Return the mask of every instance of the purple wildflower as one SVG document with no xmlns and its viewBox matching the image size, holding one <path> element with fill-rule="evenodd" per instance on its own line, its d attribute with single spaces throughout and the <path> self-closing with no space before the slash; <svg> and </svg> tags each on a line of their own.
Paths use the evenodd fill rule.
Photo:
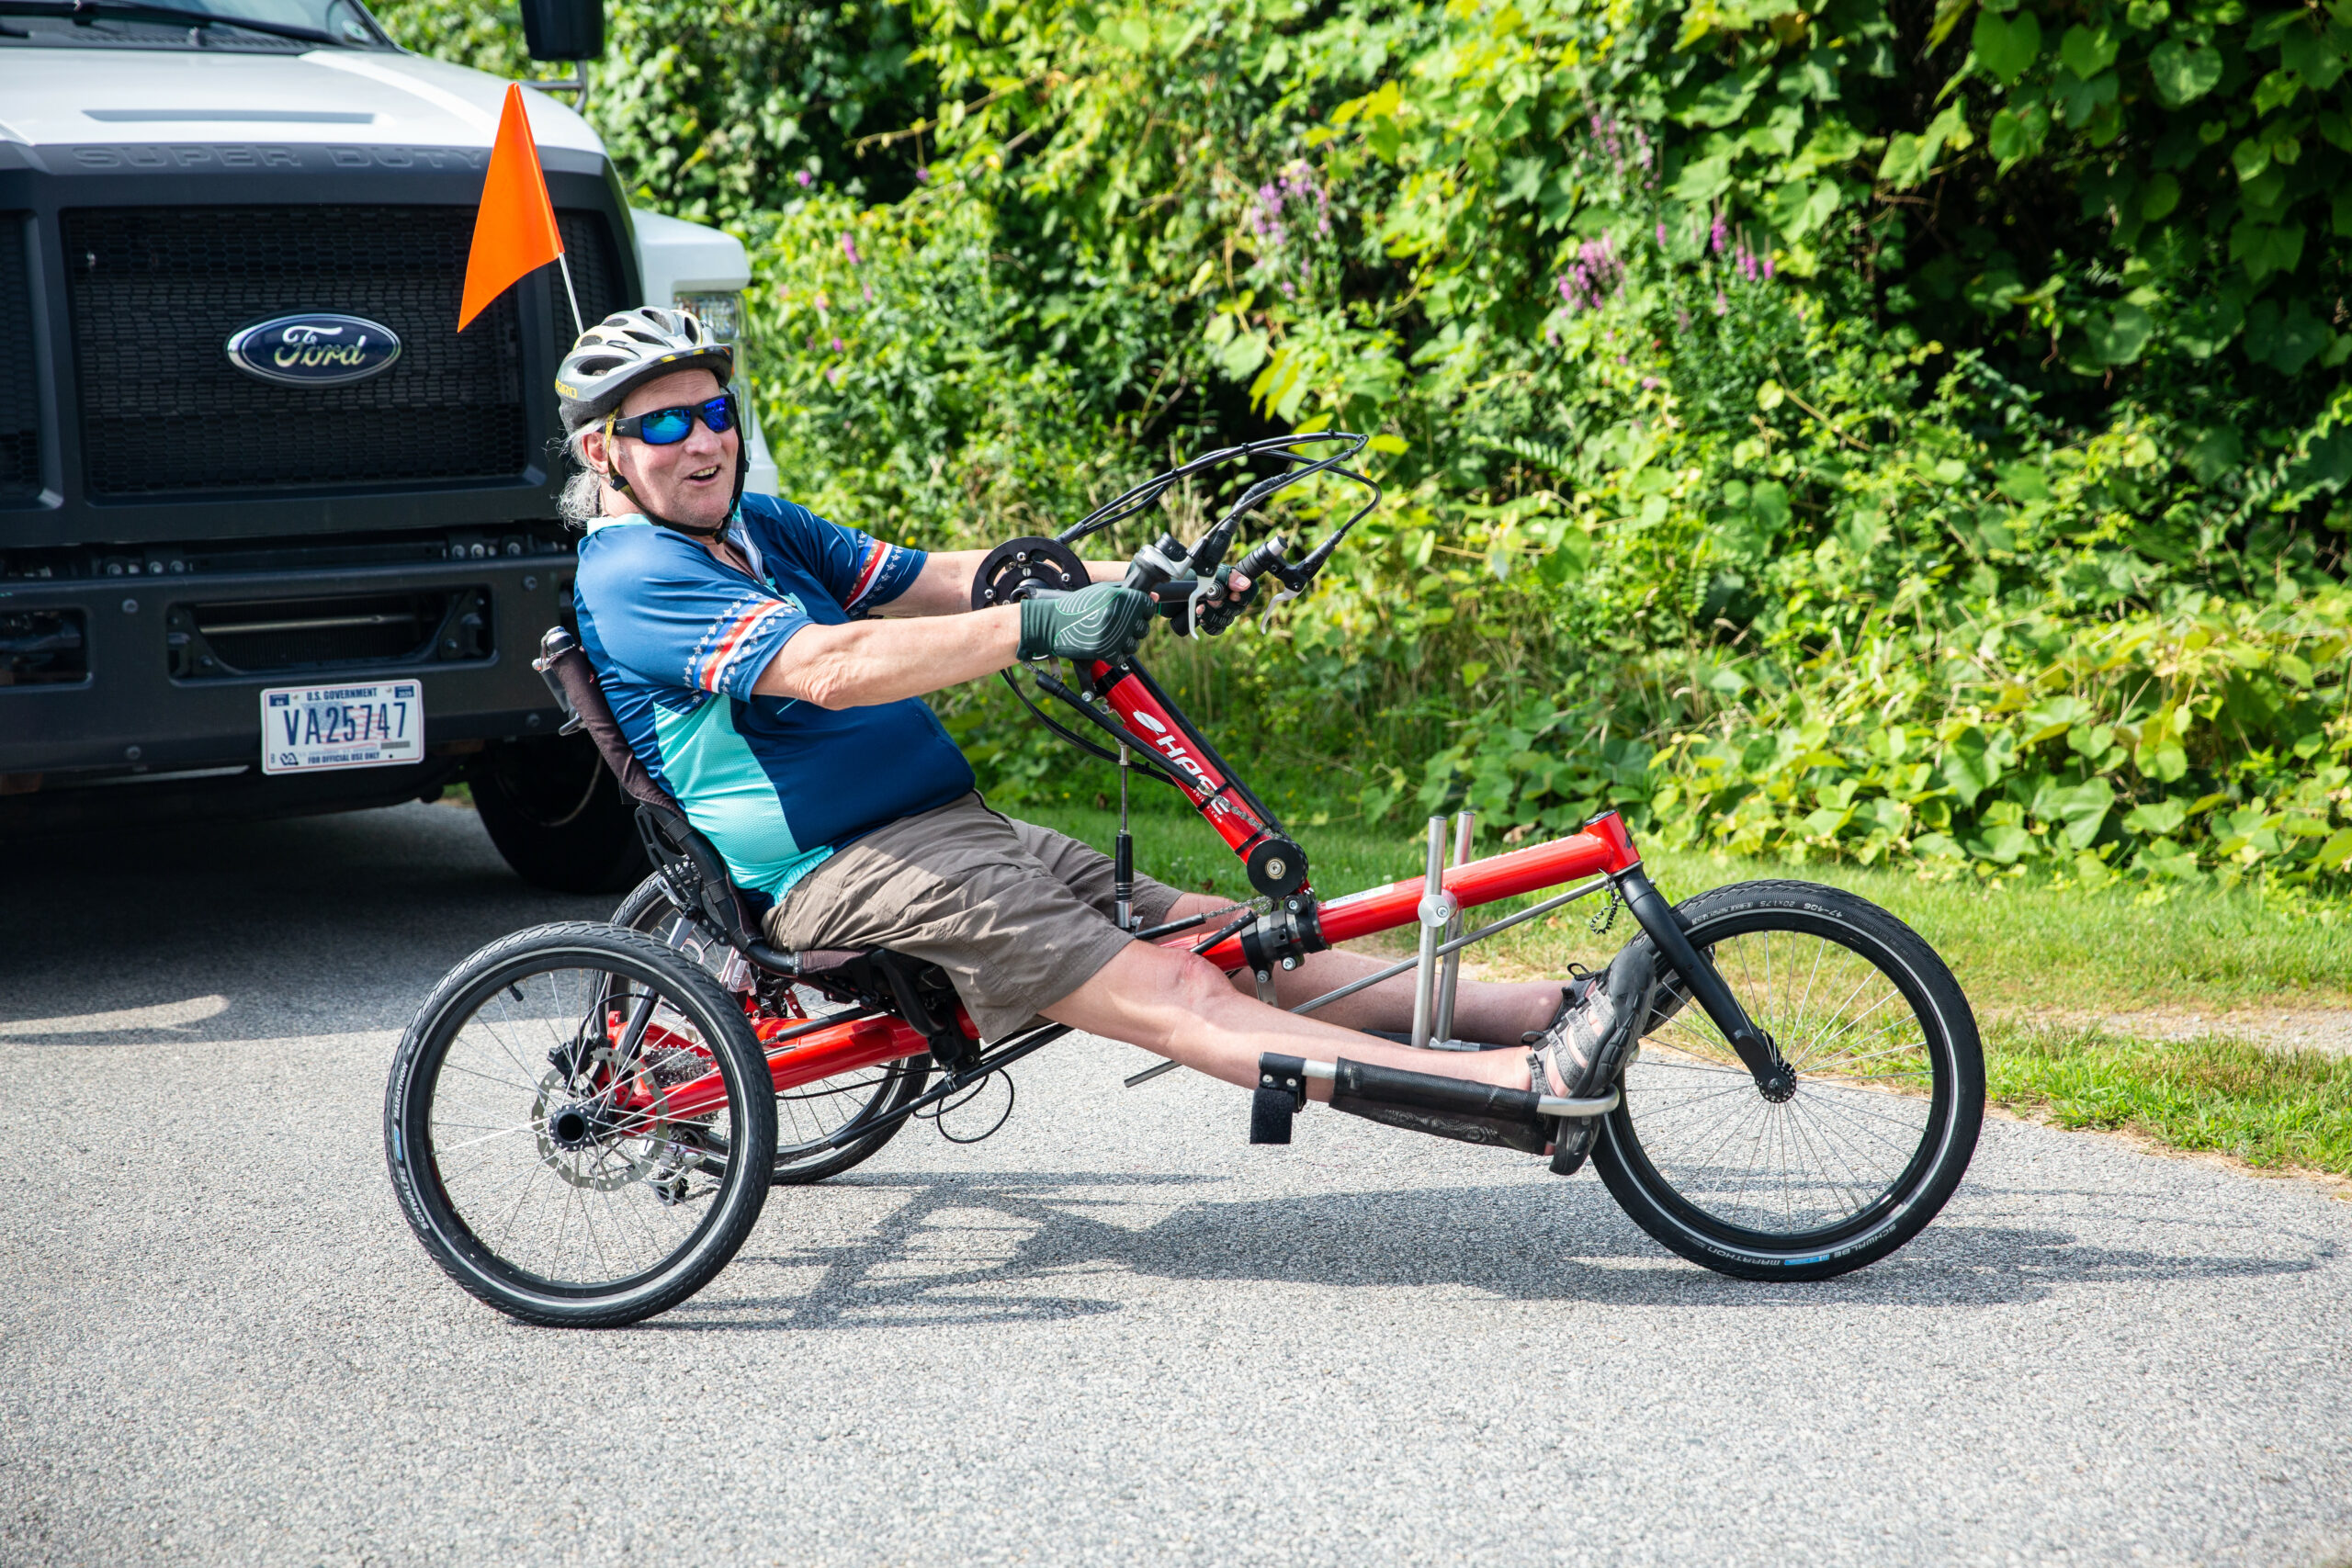
<svg viewBox="0 0 2352 1568">
<path fill-rule="evenodd" d="M 1667 246 L 1668 237 L 1667 228 L 1662 220 L 1657 226 L 1657 242 L 1660 248 Z"/>
<path fill-rule="evenodd" d="M 842 340 L 836 336 L 831 340 L 831 351 L 835 354 L 843 353 L 844 345 Z"/>
<path fill-rule="evenodd" d="M 1724 250 L 1728 231 L 1722 216 L 1719 212 L 1714 215 L 1710 233 L 1711 250 L 1715 254 L 1719 254 Z"/>
<path fill-rule="evenodd" d="M 854 266 L 861 264 L 861 258 L 853 238 L 847 231 L 842 231 L 839 237 L 841 246 L 850 264 Z"/>
<path fill-rule="evenodd" d="M 1574 310 L 1596 310 L 1610 295 L 1623 291 L 1624 268 L 1613 247 L 1613 236 L 1605 232 L 1600 240 L 1588 242 L 1579 246 L 1566 270 L 1555 280 L 1563 300 Z"/>
<path fill-rule="evenodd" d="M 1775 266 L 1772 257 L 1768 254 L 1761 258 L 1761 276 L 1766 281 L 1770 279 L 1774 276 Z"/>
<path fill-rule="evenodd" d="M 915 171 L 914 177 L 919 184 L 927 184 L 932 175 L 927 166 L 918 166 Z"/>
<path fill-rule="evenodd" d="M 804 169 L 797 173 L 795 176 L 797 183 L 805 189 L 813 184 L 813 176 L 809 171 Z"/>
<path fill-rule="evenodd" d="M 1329 214 L 1329 197 L 1312 166 L 1301 160 L 1287 166 L 1272 180 L 1256 188 L 1253 204 L 1242 214 L 1248 227 L 1269 249 L 1280 250 L 1291 243 L 1293 212 L 1303 214 L 1311 201 L 1314 210 L 1317 235 L 1330 234 Z"/>
</svg>

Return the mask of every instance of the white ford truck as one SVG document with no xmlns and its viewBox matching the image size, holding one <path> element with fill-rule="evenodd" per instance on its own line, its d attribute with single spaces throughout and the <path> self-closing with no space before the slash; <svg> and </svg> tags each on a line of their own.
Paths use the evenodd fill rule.
<svg viewBox="0 0 2352 1568">
<path fill-rule="evenodd" d="M 556 269 L 528 276 L 460 334 L 456 321 L 475 213 L 506 82 L 401 51 L 355 0 L 0 0 L 0 839 L 75 828 L 341 810 L 429 797 L 464 780 L 498 849 L 530 881 L 578 892 L 627 885 L 639 867 L 631 816 L 584 739 L 554 734 L 560 718 L 530 661 L 542 630 L 568 616 L 574 547 L 555 510 L 563 468 L 551 375 L 574 330 Z M 749 276 L 743 247 L 725 233 L 632 209 L 596 136 L 572 108 L 535 91 L 529 114 L 584 319 L 641 301 L 680 301 L 729 335 Z M 534 35 L 573 28 L 565 60 L 602 48 L 594 0 L 534 0 Z M 752 489 L 774 490 L 774 468 L 754 430 Z"/>
</svg>

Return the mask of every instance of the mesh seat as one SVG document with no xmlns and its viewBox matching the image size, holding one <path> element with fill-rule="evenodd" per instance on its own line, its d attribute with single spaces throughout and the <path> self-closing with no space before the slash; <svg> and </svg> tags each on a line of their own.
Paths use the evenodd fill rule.
<svg viewBox="0 0 2352 1568">
<path fill-rule="evenodd" d="M 945 973 L 931 963 L 880 948 L 784 953 L 767 946 L 753 914 L 754 897 L 731 882 L 723 857 L 652 777 L 623 737 L 586 656 L 568 629 L 558 626 L 543 636 L 537 666 L 567 715 L 563 733 L 584 728 L 626 792 L 639 802 L 639 828 L 652 863 L 693 884 L 673 888 L 697 900 L 701 909 L 747 959 L 774 973 L 808 979 L 846 978 L 862 990 L 887 995 L 926 1033 L 952 1026 L 939 1023 L 935 998 L 955 996 Z"/>
</svg>

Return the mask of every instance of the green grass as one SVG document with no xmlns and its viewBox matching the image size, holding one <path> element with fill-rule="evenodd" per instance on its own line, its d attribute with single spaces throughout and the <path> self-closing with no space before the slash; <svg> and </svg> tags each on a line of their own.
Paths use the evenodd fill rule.
<svg viewBox="0 0 2352 1568">
<path fill-rule="evenodd" d="M 2301 1168 L 2352 1177 L 2352 1061 L 2221 1036 L 2163 1043 L 2083 1023 L 2082 1019 L 2174 1006 L 2211 1011 L 2256 1003 L 2352 1007 L 2352 911 L 2210 889 L 2182 889 L 2158 903 L 2127 891 L 2089 892 L 2027 883 L 1934 882 L 1907 871 L 1757 862 L 1665 852 L 1647 855 L 1651 876 L 1674 899 L 1750 878 L 1792 877 L 1842 886 L 1883 906 L 1917 931 L 1946 958 L 1984 1025 L 1989 1091 L 1994 1102 L 2070 1127 L 2131 1130 L 2184 1150 L 2221 1152 L 2259 1166 Z M 1409 831 L 1337 824 L 1296 830 L 1311 853 L 1316 886 L 1329 897 L 1419 874 L 1422 851 Z M 1180 886 L 1240 897 L 1247 889 L 1235 859 L 1196 818 L 1139 809 L 1133 821 L 1138 868 Z M 1606 938 L 1589 932 L 1590 901 L 1509 934 L 1473 953 L 1497 976 L 1559 975 L 1570 960 L 1598 964 L 1623 942 L 1632 925 L 1624 917 Z M 1014 811 L 1108 849 L 1116 825 L 1113 811 L 1071 805 Z"/>
<path fill-rule="evenodd" d="M 2004 1023 L 1987 1032 L 1988 1095 L 1996 1102 L 2066 1127 L 2132 1131 L 2180 1149 L 2224 1154 L 2262 1168 L 2302 1168 L 2352 1177 L 2352 1061 L 2309 1050 L 2282 1050 L 2222 1036 L 2158 1043 L 2100 1029 L 2052 1029 Z"/>
<path fill-rule="evenodd" d="M 2251 893 L 2186 889 L 2156 904 L 2126 891 L 2062 890 L 2041 885 L 1927 881 L 1914 873 L 1657 852 L 1646 855 L 1649 873 L 1668 897 L 1678 900 L 1719 886 L 1758 878 L 1792 877 L 1845 887 L 1885 908 L 1917 930 L 1943 955 L 1981 1012 L 2112 1012 L 2177 1004 L 2211 1010 L 2240 1003 L 2290 998 L 2304 1006 L 2352 1005 L 2352 909 L 2312 909 L 2266 901 Z M 1247 889 L 1237 861 L 1196 818 L 1138 810 L 1133 819 L 1138 868 L 1181 886 L 1239 896 Z M 1420 873 L 1421 848 L 1408 833 L 1337 825 L 1295 829 L 1310 852 L 1316 886 L 1327 897 Z M 1483 956 L 1506 968 L 1555 972 L 1571 957 L 1589 963 L 1607 956 L 1623 940 L 1624 922 L 1605 940 L 1589 936 L 1584 914 L 1563 914 L 1493 943 Z M 1108 850 L 1116 814 L 1081 805 L 1014 810 Z M 1482 855 L 1501 848 L 1490 838 L 1479 846 Z"/>
</svg>

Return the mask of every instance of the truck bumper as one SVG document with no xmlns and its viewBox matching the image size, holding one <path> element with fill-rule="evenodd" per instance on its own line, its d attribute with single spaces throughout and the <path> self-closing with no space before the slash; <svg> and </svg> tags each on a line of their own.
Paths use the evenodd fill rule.
<svg viewBox="0 0 2352 1568">
<path fill-rule="evenodd" d="M 22 795 L 103 783 L 166 783 L 165 775 L 244 764 L 255 782 L 286 786 L 288 799 L 383 795 L 398 775 L 447 774 L 433 761 L 478 750 L 482 741 L 554 734 L 561 717 L 529 660 L 543 630 L 568 616 L 574 558 L 565 553 L 388 567 L 338 568 L 328 573 L 263 572 L 9 581 L 0 586 L 0 612 L 62 612 L 78 618 L 86 671 L 79 681 L 0 686 L 0 794 Z M 462 595 L 478 619 L 464 646 L 436 645 L 404 659 L 186 673 L 187 642 L 222 605 L 250 616 L 274 604 L 309 605 L 404 592 Z M 356 769 L 334 776 L 260 778 L 260 691 L 272 687 L 394 678 L 417 677 L 424 688 L 428 762 L 420 768 Z"/>
</svg>

